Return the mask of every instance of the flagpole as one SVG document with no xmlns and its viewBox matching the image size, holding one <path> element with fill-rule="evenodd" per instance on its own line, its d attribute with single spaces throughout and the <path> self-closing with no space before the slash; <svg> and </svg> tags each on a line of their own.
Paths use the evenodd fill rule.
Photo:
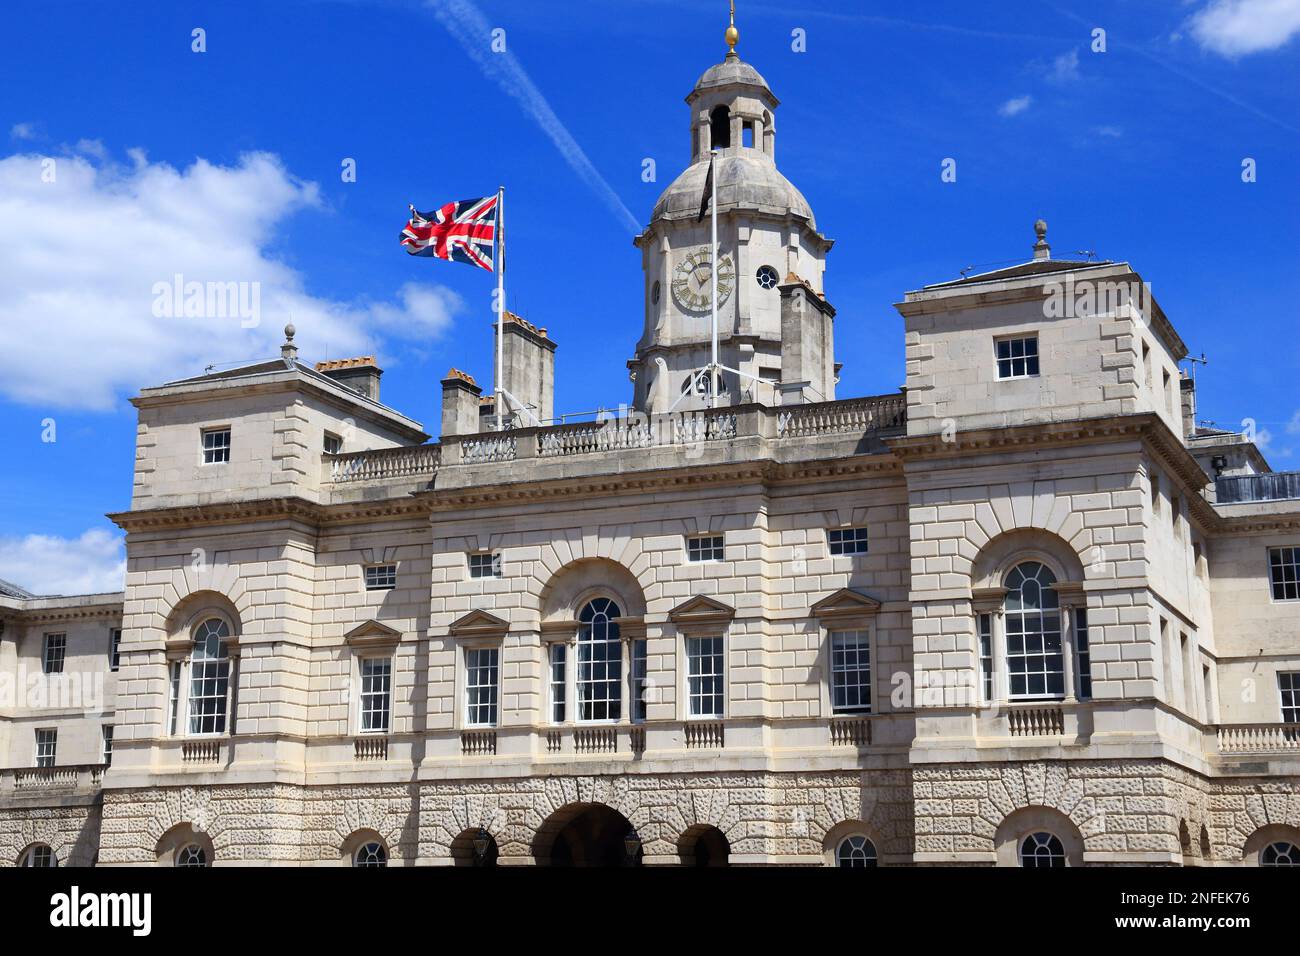
<svg viewBox="0 0 1300 956">
<path fill-rule="evenodd" d="M 497 430 L 504 430 L 503 373 L 503 353 L 505 302 L 504 280 L 505 264 L 504 193 L 504 187 L 500 186 L 498 192 L 497 219 L 497 306 L 498 314 L 496 344 L 496 368 L 494 398 L 494 410 L 497 420 Z"/>
<path fill-rule="evenodd" d="M 711 219 L 712 262 L 711 271 L 712 341 L 709 406 L 713 407 L 716 403 L 718 387 L 718 281 L 719 257 L 717 227 L 718 185 L 715 175 L 716 150 L 711 149 L 709 177 L 712 183 L 713 193 L 710 200 L 712 214 Z"/>
</svg>

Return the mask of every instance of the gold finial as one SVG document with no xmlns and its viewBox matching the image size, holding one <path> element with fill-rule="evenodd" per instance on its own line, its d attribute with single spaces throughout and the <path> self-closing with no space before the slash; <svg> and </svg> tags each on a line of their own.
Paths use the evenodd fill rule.
<svg viewBox="0 0 1300 956">
<path fill-rule="evenodd" d="M 729 54 L 734 54 L 735 48 L 739 38 L 739 33 L 734 23 L 735 5 L 734 0 L 730 1 L 730 23 L 725 33 L 725 40 L 729 47 Z"/>
</svg>

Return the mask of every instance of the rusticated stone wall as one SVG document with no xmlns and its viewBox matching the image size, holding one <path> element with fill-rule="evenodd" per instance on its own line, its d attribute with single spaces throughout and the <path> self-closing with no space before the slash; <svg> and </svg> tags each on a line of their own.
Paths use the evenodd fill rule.
<svg viewBox="0 0 1300 956">
<path fill-rule="evenodd" d="M 43 807 L 9 807 L 0 809 L 0 867 L 18 865 L 25 850 L 34 843 L 41 843 L 52 847 L 59 866 L 90 866 L 95 861 L 100 839 L 100 807 L 96 805 L 66 805 Z"/>
<path fill-rule="evenodd" d="M 694 825 L 716 826 L 728 839 L 733 860 L 821 863 L 827 832 L 853 821 L 874 838 L 882 858 L 905 862 L 912 853 L 911 789 L 907 770 L 865 773 L 564 776 L 386 785 L 303 787 L 281 785 L 150 789 L 106 793 L 101 858 L 104 864 L 154 863 L 158 843 L 170 829 L 187 823 L 210 837 L 217 861 L 280 864 L 345 862 L 343 848 L 349 836 L 361 830 L 375 831 L 387 842 L 393 862 L 451 864 L 456 838 L 485 826 L 497 840 L 501 863 L 532 863 L 535 852 L 581 805 L 604 804 L 624 815 L 641 835 L 647 862 L 676 862 L 679 838 Z"/>
</svg>

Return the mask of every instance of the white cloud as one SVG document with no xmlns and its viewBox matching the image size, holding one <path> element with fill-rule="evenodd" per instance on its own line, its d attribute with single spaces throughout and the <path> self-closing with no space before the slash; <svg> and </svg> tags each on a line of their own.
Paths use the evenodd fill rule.
<svg viewBox="0 0 1300 956">
<path fill-rule="evenodd" d="M 545 99 L 509 48 L 508 38 L 503 52 L 492 51 L 493 28 L 471 0 L 427 0 L 432 12 L 486 76 L 494 80 L 502 91 L 516 98 L 529 116 L 538 124 L 577 175 L 597 194 L 616 217 L 635 234 L 642 229 L 636 218 L 593 164 Z"/>
<path fill-rule="evenodd" d="M 1104 125 L 1093 128 L 1094 133 L 1099 136 L 1111 138 L 1122 138 L 1124 134 L 1123 128 L 1111 125 Z"/>
<path fill-rule="evenodd" d="M 1032 102 L 1033 98 L 1029 95 L 1025 95 L 1019 97 L 1013 98 L 1002 104 L 998 110 L 999 114 L 1005 117 L 1011 117 L 1019 114 L 1028 109 Z"/>
<path fill-rule="evenodd" d="M 28 122 L 20 122 L 15 124 L 11 127 L 10 134 L 13 139 L 26 140 L 34 139 L 36 135 L 35 124 Z"/>
<path fill-rule="evenodd" d="M 1300 434 L 1300 410 L 1297 410 L 1289 421 L 1286 426 L 1286 431 L 1290 434 Z"/>
<path fill-rule="evenodd" d="M 329 300 L 307 293 L 302 276 L 282 261 L 275 244 L 277 230 L 292 213 L 323 208 L 316 184 L 296 179 L 272 153 L 247 153 L 234 165 L 220 167 L 200 158 L 184 170 L 149 161 L 142 150 L 130 150 L 127 165 L 105 159 L 102 145 L 90 140 L 66 155 L 54 157 L 54 181 L 49 183 L 45 156 L 25 154 L 0 159 L 0 353 L 6 356 L 6 374 L 0 378 L 0 397 L 49 408 L 109 409 L 123 393 L 201 372 L 208 363 L 226 364 L 278 355 L 284 324 L 293 321 L 305 359 L 321 355 L 327 343 L 333 356 L 376 353 L 376 330 L 397 338 L 427 338 L 444 332 L 463 303 L 441 287 L 407 284 L 392 302 L 364 303 Z M 257 321 L 234 315 L 158 317 L 156 284 L 174 284 L 178 274 L 185 283 L 245 283 L 248 305 L 258 291 Z M 404 256 L 394 240 L 393 256 Z"/>
<path fill-rule="evenodd" d="M 1048 73 L 1048 79 L 1055 82 L 1065 83 L 1077 81 L 1080 77 L 1078 51 L 1073 49 L 1056 57 L 1053 61 Z"/>
<path fill-rule="evenodd" d="M 1190 18 L 1189 25 L 1192 34 L 1203 48 L 1227 57 L 1233 58 L 1252 53 L 1276 49 L 1288 43 L 1300 30 L 1300 0 L 1213 0 Z"/>
<path fill-rule="evenodd" d="M 70 595 L 121 591 L 124 587 L 126 561 L 122 536 L 100 529 L 91 529 L 74 539 L 36 534 L 19 537 L 0 537 L 0 577 L 37 595 Z"/>
</svg>

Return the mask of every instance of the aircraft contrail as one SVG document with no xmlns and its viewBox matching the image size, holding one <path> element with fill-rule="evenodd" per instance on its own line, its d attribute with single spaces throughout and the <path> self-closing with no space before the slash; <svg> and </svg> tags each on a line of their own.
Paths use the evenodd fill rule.
<svg viewBox="0 0 1300 956">
<path fill-rule="evenodd" d="M 471 0 L 429 0 L 428 7 L 487 77 L 495 81 L 502 90 L 519 101 L 526 112 L 551 140 L 567 163 L 621 221 L 636 234 L 641 230 L 640 223 L 596 168 L 553 110 L 513 54 L 507 50 L 499 53 L 491 51 L 491 26 Z"/>
</svg>

